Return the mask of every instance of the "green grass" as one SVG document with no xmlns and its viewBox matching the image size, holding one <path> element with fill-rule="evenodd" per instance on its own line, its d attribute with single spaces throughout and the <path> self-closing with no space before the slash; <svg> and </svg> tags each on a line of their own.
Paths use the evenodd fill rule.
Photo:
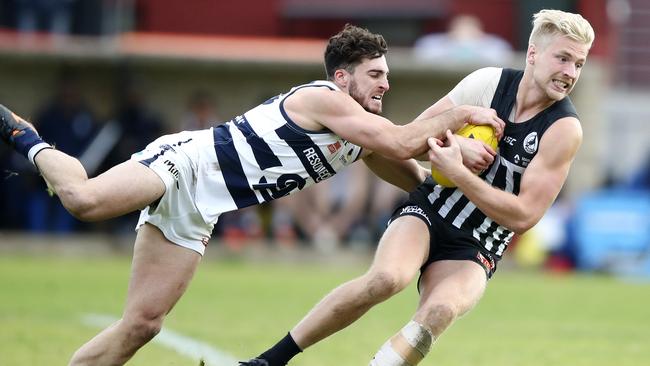
<svg viewBox="0 0 650 366">
<path fill-rule="evenodd" d="M 539 274 L 501 271 L 491 282 L 484 298 L 475 310 L 460 320 L 441 338 L 421 365 L 505 365 L 528 366 L 566 365 L 575 366 L 638 366 L 647 363 L 650 358 L 650 284 L 622 282 L 612 278 L 596 276 L 550 276 Z M 129 259 L 120 257 L 104 258 L 49 258 L 5 255 L 0 260 L 0 365 L 64 365 L 76 348 L 94 335 L 99 329 L 84 325 L 80 318 L 85 314 L 96 313 L 120 317 L 129 272 Z M 201 266 L 187 293 L 177 305 L 165 325 L 175 331 L 205 342 L 241 358 L 257 355 L 283 335 L 332 287 L 363 272 L 366 268 L 337 268 L 320 265 L 259 264 L 206 261 Z M 298 356 L 292 366 L 366 365 L 378 347 L 410 318 L 417 303 L 417 292 L 411 287 L 398 296 L 377 307 L 354 325 Z M 199 364 L 157 344 L 150 344 L 138 353 L 129 365 L 194 365 Z"/>
</svg>

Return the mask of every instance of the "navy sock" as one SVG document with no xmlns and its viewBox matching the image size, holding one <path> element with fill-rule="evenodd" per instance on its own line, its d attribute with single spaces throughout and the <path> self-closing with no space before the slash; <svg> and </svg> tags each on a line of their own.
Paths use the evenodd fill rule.
<svg viewBox="0 0 650 366">
<path fill-rule="evenodd" d="M 11 137 L 13 142 L 15 150 L 27 158 L 28 158 L 28 154 L 31 148 L 40 143 L 44 143 L 40 136 L 33 130 L 28 128 L 21 131 L 21 133 L 17 136 Z"/>
<path fill-rule="evenodd" d="M 293 357 L 302 351 L 296 343 L 289 332 L 284 338 L 277 343 L 271 348 L 260 355 L 259 358 L 263 358 L 269 362 L 269 366 L 283 366 L 287 364 Z"/>
</svg>

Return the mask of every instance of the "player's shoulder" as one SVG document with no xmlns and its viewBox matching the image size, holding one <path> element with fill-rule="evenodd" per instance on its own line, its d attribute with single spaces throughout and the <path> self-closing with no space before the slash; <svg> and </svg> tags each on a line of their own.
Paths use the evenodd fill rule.
<svg viewBox="0 0 650 366">
<path fill-rule="evenodd" d="M 292 98 L 294 103 L 298 102 L 307 108 L 323 111 L 324 110 L 340 110 L 349 108 L 350 107 L 356 107 L 357 103 L 345 92 L 333 83 L 328 81 L 322 81 L 321 83 L 315 84 L 306 84 L 294 92 L 295 97 L 291 96 L 288 100 Z"/>
<path fill-rule="evenodd" d="M 293 87 L 290 93 L 305 92 L 309 92 L 324 93 L 334 91 L 340 91 L 340 88 L 334 82 L 327 80 L 316 80 L 305 84 L 301 84 Z"/>
<path fill-rule="evenodd" d="M 474 71 L 461 80 L 448 95 L 455 105 L 459 105 L 463 104 L 484 106 L 486 107 L 490 106 L 491 102 L 499 83 L 503 69 L 496 67 L 485 67 Z"/>
<path fill-rule="evenodd" d="M 568 118 L 574 122 L 572 123 L 579 123 L 579 116 L 576 109 L 571 100 L 567 95 L 566 97 L 559 101 L 555 103 L 545 111 L 545 116 L 549 123 L 554 124 L 563 119 Z"/>
<path fill-rule="evenodd" d="M 569 96 L 567 96 L 564 98 L 556 103 L 556 108 L 560 113 L 564 114 L 578 118 L 578 114 L 575 106 Z"/>
<path fill-rule="evenodd" d="M 498 81 L 499 80 L 504 69 L 497 67 L 485 67 L 476 70 L 472 72 L 465 77 L 465 81 L 473 84 L 480 85 L 490 82 Z"/>
<path fill-rule="evenodd" d="M 320 98 L 339 98 L 343 93 L 337 85 L 329 81 L 322 80 L 320 81 L 315 81 L 310 83 L 297 86 L 293 88 L 290 94 L 299 96 L 303 98 L 311 99 L 313 98 L 316 102 Z"/>
<path fill-rule="evenodd" d="M 330 121 L 332 117 L 354 114 L 360 106 L 349 95 L 338 88 L 331 88 L 332 83 L 322 83 L 319 88 L 312 84 L 308 84 L 292 93 L 284 100 L 284 109 L 294 120 L 304 122 L 303 128 L 310 130 L 320 130 L 324 121 Z"/>
<path fill-rule="evenodd" d="M 563 131 L 559 134 L 569 134 L 582 135 L 582 126 L 577 116 L 570 115 L 566 115 L 561 117 L 554 121 L 549 128 L 549 130 L 558 131 L 558 130 Z"/>
<path fill-rule="evenodd" d="M 572 158 L 576 153 L 583 140 L 583 132 L 582 127 L 577 118 L 572 116 L 565 116 L 554 122 L 545 132 L 542 138 L 541 146 L 546 148 L 540 148 L 540 151 L 546 151 L 547 154 Z"/>
</svg>

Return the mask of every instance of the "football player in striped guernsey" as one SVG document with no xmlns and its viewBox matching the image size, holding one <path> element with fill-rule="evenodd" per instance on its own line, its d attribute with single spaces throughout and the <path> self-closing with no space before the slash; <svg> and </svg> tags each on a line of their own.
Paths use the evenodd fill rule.
<svg viewBox="0 0 650 366">
<path fill-rule="evenodd" d="M 279 342 L 256 358 L 243 364 L 251 366 L 283 366 L 299 352 L 354 322 L 371 308 L 405 288 L 419 274 L 418 286 L 420 301 L 415 314 L 404 327 L 382 345 L 370 362 L 370 366 L 415 366 L 426 356 L 432 345 L 456 319 L 472 309 L 480 299 L 514 233 L 523 233 L 537 223 L 559 193 L 582 139 L 582 132 L 576 111 L 568 96 L 577 82 L 595 36 L 591 25 L 582 16 L 557 10 L 542 10 L 533 16 L 533 29 L 530 36 L 525 70 L 485 68 L 468 75 L 448 94 L 422 113 L 419 118 L 426 119 L 459 105 L 468 104 L 494 108 L 507 123 L 494 160 L 479 176 L 462 164 L 467 152 L 459 146 L 460 138 L 447 131 L 444 139 L 431 138 L 429 157 L 433 167 L 452 180 L 456 187 L 444 188 L 429 178 L 412 192 L 407 202 L 396 209 L 378 246 L 373 263 L 367 273 L 336 288 L 321 301 Z"/>
<path fill-rule="evenodd" d="M 491 125 L 501 132 L 505 124 L 490 107 L 458 106 L 438 115 L 399 126 L 380 116 L 384 94 L 389 90 L 386 42 L 382 36 L 354 26 L 349 25 L 329 40 L 324 57 L 327 79 L 297 86 L 218 126 L 200 131 L 187 131 L 160 137 L 130 159 L 89 180 L 81 162 L 43 142 L 34 127 L 5 107 L 0 105 L 0 137 L 35 165 L 51 189 L 74 216 L 85 221 L 103 220 L 141 209 L 134 250 L 132 270 L 123 317 L 81 347 L 72 357 L 69 365 L 122 365 L 158 333 L 165 317 L 187 288 L 208 243 L 213 227 L 222 213 L 280 198 L 328 178 L 348 165 L 361 159 L 379 176 L 404 189 L 412 189 L 423 180 L 426 172 L 411 158 L 428 152 L 427 137 L 443 138 L 446 129 L 457 130 L 466 123 Z"/>
</svg>

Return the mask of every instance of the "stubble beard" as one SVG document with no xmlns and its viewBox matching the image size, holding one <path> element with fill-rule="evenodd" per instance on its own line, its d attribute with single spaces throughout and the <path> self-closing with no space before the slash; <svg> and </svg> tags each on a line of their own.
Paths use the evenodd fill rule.
<svg viewBox="0 0 650 366">
<path fill-rule="evenodd" d="M 349 93 L 351 97 L 361 105 L 363 109 L 370 113 L 380 115 L 382 111 L 380 106 L 379 111 L 374 111 L 370 109 L 368 105 L 364 105 L 364 96 L 360 95 L 357 85 L 358 84 L 354 81 L 353 80 L 350 84 L 349 89 Z"/>
</svg>

